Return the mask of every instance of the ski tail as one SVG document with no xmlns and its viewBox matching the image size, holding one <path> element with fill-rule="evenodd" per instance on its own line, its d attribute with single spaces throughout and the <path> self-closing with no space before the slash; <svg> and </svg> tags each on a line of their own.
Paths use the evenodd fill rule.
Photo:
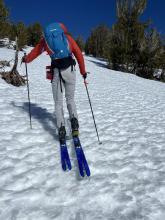
<svg viewBox="0 0 165 220">
<path fill-rule="evenodd" d="M 85 175 L 85 174 L 89 177 L 91 174 L 88 163 L 85 156 L 83 149 L 80 142 L 79 137 L 73 137 L 73 140 L 75 147 L 76 154 L 78 163 L 79 171 L 80 174 L 83 178 Z"/>
<path fill-rule="evenodd" d="M 60 145 L 61 153 L 61 162 L 62 168 L 65 172 L 67 169 L 67 167 L 70 171 L 72 168 L 71 163 L 68 152 L 67 145 L 66 144 L 62 144 Z"/>
</svg>

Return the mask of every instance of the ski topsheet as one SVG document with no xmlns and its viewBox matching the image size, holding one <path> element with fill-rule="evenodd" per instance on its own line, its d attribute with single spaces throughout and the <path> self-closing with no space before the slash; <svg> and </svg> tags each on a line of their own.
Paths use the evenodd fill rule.
<svg viewBox="0 0 165 220">
<path fill-rule="evenodd" d="M 81 145 L 79 137 L 73 137 L 73 141 L 75 149 L 77 161 L 80 175 L 83 177 L 86 176 L 84 175 L 90 176 L 90 171 L 87 160 L 86 159 L 83 149 Z M 65 143 L 60 144 L 61 160 L 61 164 L 62 168 L 64 171 L 73 169 L 72 168 L 72 167 L 69 155 L 67 146 L 65 141 Z"/>
<path fill-rule="evenodd" d="M 73 136 L 73 140 L 75 148 L 77 159 L 79 170 L 80 175 L 83 177 L 84 177 L 86 173 L 87 176 L 90 176 L 90 171 L 87 160 L 86 159 L 83 149 L 81 145 L 80 140 L 78 136 L 74 137 Z"/>
<path fill-rule="evenodd" d="M 67 167 L 70 171 L 72 169 L 71 162 L 69 156 L 67 146 L 65 142 L 64 144 L 60 144 L 61 158 L 61 162 L 62 168 L 65 172 L 67 169 Z"/>
</svg>

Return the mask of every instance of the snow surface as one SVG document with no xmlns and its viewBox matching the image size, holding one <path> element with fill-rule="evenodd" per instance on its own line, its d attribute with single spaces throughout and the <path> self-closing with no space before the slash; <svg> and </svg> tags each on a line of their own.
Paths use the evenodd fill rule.
<svg viewBox="0 0 165 220">
<path fill-rule="evenodd" d="M 72 140 L 67 141 L 73 169 L 69 172 L 63 172 L 61 168 L 59 146 L 55 133 L 56 133 L 53 102 L 50 82 L 45 79 L 45 66 L 50 63 L 49 57 L 44 54 L 28 65 L 32 108 L 32 118 L 33 130 L 29 126 L 27 90 L 26 86 L 17 88 L 7 84 L 0 78 L 0 220 L 72 220 L 165 220 L 165 214 L 165 99 L 165 84 L 140 78 L 130 74 L 108 70 L 105 66 L 105 62 L 89 57 L 85 57 L 86 69 L 92 73 L 88 77 L 89 83 L 88 87 L 91 98 L 102 145 L 98 144 L 86 92 L 82 78 L 77 70 L 76 100 L 80 125 L 80 137 L 91 171 L 91 177 L 83 179 L 79 177 Z M 14 50 L 0 48 L 0 58 L 10 60 L 14 57 Z M 25 74 L 25 69 L 23 64 L 19 69 L 20 73 Z M 65 117 L 68 118 L 67 111 Z"/>
</svg>

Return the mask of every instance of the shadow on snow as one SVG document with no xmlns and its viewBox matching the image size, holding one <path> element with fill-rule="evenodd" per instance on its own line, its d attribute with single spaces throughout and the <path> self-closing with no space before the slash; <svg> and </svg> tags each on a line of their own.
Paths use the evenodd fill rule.
<svg viewBox="0 0 165 220">
<path fill-rule="evenodd" d="M 103 62 L 105 63 L 101 62 L 101 59 L 99 62 L 99 59 L 95 61 L 95 60 L 86 59 L 88 60 L 88 61 L 93 63 L 100 67 L 107 68 L 108 70 L 108 66 L 107 63 Z"/>
<path fill-rule="evenodd" d="M 37 105 L 38 104 L 31 103 L 31 113 L 32 121 L 34 117 L 34 119 L 35 119 L 41 124 L 45 131 L 49 132 L 49 134 L 53 136 L 55 140 L 58 140 L 58 135 L 56 133 L 56 119 L 57 118 L 53 117 L 53 114 L 48 112 L 46 108 L 43 108 Z M 11 105 L 20 109 L 23 111 L 27 112 L 28 115 L 29 113 L 29 103 L 27 102 L 23 103 L 23 106 L 17 105 L 13 102 L 11 102 Z M 33 124 L 33 120 L 32 122 L 32 126 Z"/>
<path fill-rule="evenodd" d="M 47 133 L 48 131 L 50 135 L 52 135 L 55 140 L 58 140 L 58 136 L 56 133 L 56 128 L 57 130 L 56 123 L 56 119 L 57 118 L 53 117 L 53 114 L 48 112 L 46 108 L 43 108 L 37 105 L 38 104 L 31 103 L 31 113 L 32 121 L 34 117 L 34 119 L 38 120 L 38 121 L 42 126 Z M 18 108 L 22 111 L 25 111 L 27 114 L 28 116 L 29 112 L 29 103 L 27 102 L 23 103 L 23 105 L 22 106 L 18 105 L 14 102 L 11 102 L 11 105 L 14 107 Z M 79 181 L 83 180 L 82 179 L 79 174 L 78 168 L 76 171 L 76 179 Z M 72 157 L 76 157 L 75 156 L 74 148 L 72 148 L 71 155 L 72 153 Z M 77 167 L 77 160 L 74 160 L 73 163 L 74 163 L 74 167 Z M 32 122 L 32 127 L 33 125 L 33 120 Z M 27 122 L 28 124 L 28 121 Z"/>
</svg>

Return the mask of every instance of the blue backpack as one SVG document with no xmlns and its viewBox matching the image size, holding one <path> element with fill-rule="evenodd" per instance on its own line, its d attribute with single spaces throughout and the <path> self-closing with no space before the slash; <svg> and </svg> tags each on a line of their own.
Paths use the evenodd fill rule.
<svg viewBox="0 0 165 220">
<path fill-rule="evenodd" d="M 50 55 L 52 59 L 60 59 L 65 58 L 71 56 L 71 54 L 68 41 L 66 35 L 65 37 L 64 31 L 61 27 L 59 23 L 52 23 L 46 27 L 44 31 L 44 35 L 46 42 L 53 53 Z"/>
</svg>

